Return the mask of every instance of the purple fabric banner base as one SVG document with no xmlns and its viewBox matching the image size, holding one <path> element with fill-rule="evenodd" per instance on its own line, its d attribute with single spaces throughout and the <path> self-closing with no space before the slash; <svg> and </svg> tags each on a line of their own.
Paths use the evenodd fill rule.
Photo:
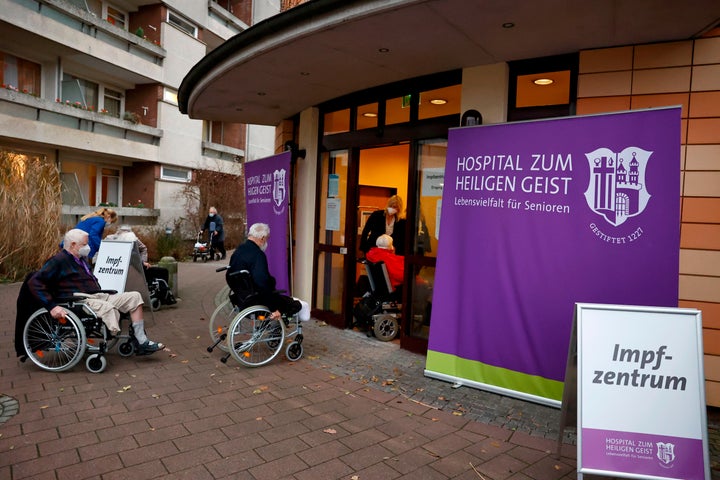
<svg viewBox="0 0 720 480">
<path fill-rule="evenodd" d="M 276 289 L 290 292 L 289 271 L 289 244 L 288 233 L 290 188 L 291 180 L 290 176 L 291 152 L 287 151 L 277 155 L 254 161 L 245 163 L 246 206 L 248 227 L 255 223 L 265 223 L 269 225 L 271 234 L 266 252 L 268 259 L 270 273 L 277 279 Z"/>
<path fill-rule="evenodd" d="M 678 307 L 680 200 L 680 107 L 613 114 L 462 128 L 450 130 L 442 201 L 441 224 L 429 350 L 536 377 L 563 382 L 575 302 Z M 470 378 L 481 383 L 493 383 L 485 378 Z M 457 372 L 437 372 L 457 377 Z M 428 363 L 427 371 L 438 366 Z"/>
</svg>

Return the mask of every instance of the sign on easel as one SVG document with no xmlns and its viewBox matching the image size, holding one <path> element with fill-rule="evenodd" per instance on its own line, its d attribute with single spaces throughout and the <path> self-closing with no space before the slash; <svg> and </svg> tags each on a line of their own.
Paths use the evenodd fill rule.
<svg viewBox="0 0 720 480">
<path fill-rule="evenodd" d="M 93 272 L 104 290 L 114 290 L 120 293 L 125 291 L 125 287 L 128 274 L 133 246 L 133 242 L 113 241 L 105 240 L 101 242 Z"/>
<path fill-rule="evenodd" d="M 704 382 L 701 314 L 699 310 L 670 308 L 588 304 L 576 304 L 575 318 L 577 337 L 577 456 L 578 479 L 584 474 L 661 479 L 710 480 Z"/>
</svg>

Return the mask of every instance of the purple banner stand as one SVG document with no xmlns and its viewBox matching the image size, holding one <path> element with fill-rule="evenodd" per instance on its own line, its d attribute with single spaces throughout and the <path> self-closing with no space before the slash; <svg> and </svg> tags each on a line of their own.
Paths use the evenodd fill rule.
<svg viewBox="0 0 720 480">
<path fill-rule="evenodd" d="M 284 290 L 290 293 L 289 270 L 289 240 L 288 235 L 289 213 L 291 152 L 287 151 L 277 155 L 254 161 L 245 164 L 246 205 L 248 226 L 257 223 L 265 223 L 269 225 L 271 234 L 266 252 L 271 274 L 276 278 L 278 290 Z"/>
<path fill-rule="evenodd" d="M 442 201 L 441 224 L 430 336 L 425 375 L 555 406 L 560 405 L 575 302 L 676 307 L 678 300 L 680 204 L 680 108 L 660 109 L 507 124 L 459 128 L 450 130 Z"/>
</svg>

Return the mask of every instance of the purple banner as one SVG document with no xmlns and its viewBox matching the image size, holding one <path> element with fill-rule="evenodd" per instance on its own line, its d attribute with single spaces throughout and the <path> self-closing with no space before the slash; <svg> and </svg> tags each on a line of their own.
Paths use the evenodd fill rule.
<svg viewBox="0 0 720 480">
<path fill-rule="evenodd" d="M 245 163 L 246 206 L 248 227 L 255 223 L 265 223 L 269 225 L 271 234 L 266 253 L 268 258 L 270 273 L 277 279 L 277 289 L 290 293 L 289 282 L 289 245 L 288 232 L 290 187 L 291 181 L 290 175 L 291 153 L 290 151 L 255 161 Z"/>
<path fill-rule="evenodd" d="M 584 428 L 582 432 L 582 469 L 587 469 L 655 476 L 665 478 L 688 480 L 705 480 L 704 463 L 704 449 L 702 440 L 659 435 L 590 429 Z"/>
<path fill-rule="evenodd" d="M 677 307 L 679 266 L 680 140 L 680 108 L 652 110 L 454 129 L 449 132 L 435 288 L 429 350 L 531 376 L 563 382 L 575 302 Z"/>
</svg>

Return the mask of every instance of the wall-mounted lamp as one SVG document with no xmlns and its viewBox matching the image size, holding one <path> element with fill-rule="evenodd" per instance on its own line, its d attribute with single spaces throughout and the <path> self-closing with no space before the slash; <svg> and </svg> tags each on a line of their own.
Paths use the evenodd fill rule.
<svg viewBox="0 0 720 480">
<path fill-rule="evenodd" d="M 447 101 L 446 99 L 438 98 L 436 99 L 431 99 L 430 102 L 431 104 L 436 105 L 443 105 L 447 103 Z"/>
</svg>

